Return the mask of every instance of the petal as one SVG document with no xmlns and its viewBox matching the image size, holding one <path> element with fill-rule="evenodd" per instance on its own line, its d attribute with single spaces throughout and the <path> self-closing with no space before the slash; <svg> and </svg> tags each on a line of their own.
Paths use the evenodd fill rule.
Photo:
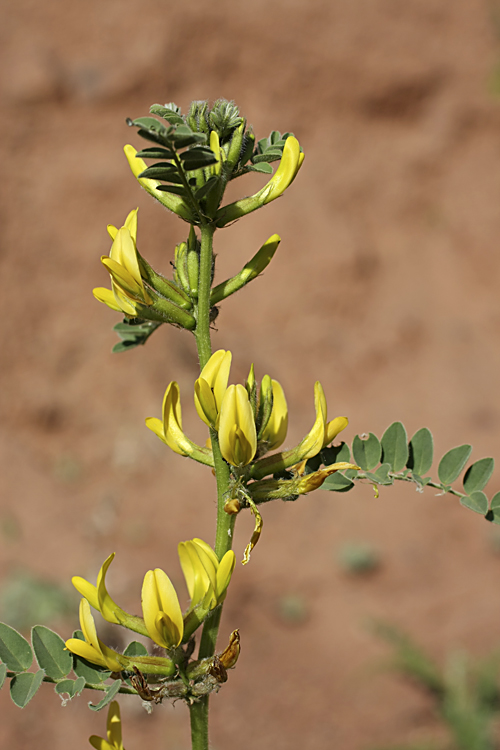
<svg viewBox="0 0 500 750">
<path fill-rule="evenodd" d="M 102 256 L 101 261 L 111 275 L 112 279 L 120 288 L 125 294 L 130 295 L 143 301 L 145 301 L 144 292 L 144 287 L 135 280 L 135 279 L 124 266 L 115 260 L 106 256 Z"/>
<path fill-rule="evenodd" d="M 315 456 L 322 449 L 325 435 L 325 421 L 324 406 L 326 402 L 324 397 L 324 393 L 320 383 L 316 381 L 315 388 L 315 398 L 316 418 L 311 430 L 299 445 L 300 453 L 299 461 Z"/>
<path fill-rule="evenodd" d="M 214 394 L 217 406 L 217 410 L 220 411 L 223 398 L 226 391 L 228 382 L 232 358 L 232 353 L 229 351 L 225 351 L 218 369 L 213 387 Z"/>
<path fill-rule="evenodd" d="M 137 218 L 138 208 L 131 211 L 128 215 L 125 221 L 124 226 L 129 231 L 135 246 L 137 242 Z"/>
<path fill-rule="evenodd" d="M 154 571 L 150 570 L 146 574 L 144 578 L 141 597 L 142 601 L 143 618 L 150 637 L 156 644 L 167 647 L 162 640 L 162 636 L 156 626 L 156 617 L 160 609 L 160 604 L 157 589 Z"/>
<path fill-rule="evenodd" d="M 147 427 L 152 431 L 167 445 L 167 442 L 164 433 L 164 427 L 163 423 L 160 419 L 151 417 L 150 418 L 146 418 L 145 422 Z"/>
<path fill-rule="evenodd" d="M 233 385 L 228 387 L 224 396 L 221 407 L 220 414 L 219 426 L 218 430 L 219 442 L 222 455 L 227 462 L 234 465 L 233 446 L 231 440 L 231 429 L 236 425 L 236 394 L 235 392 L 236 386 Z"/>
<path fill-rule="evenodd" d="M 89 603 L 84 597 L 80 603 L 79 615 L 81 628 L 86 642 L 92 646 L 97 651 L 99 651 L 98 640 L 97 633 L 94 620 L 91 613 Z"/>
<path fill-rule="evenodd" d="M 99 610 L 99 604 L 97 592 L 97 588 L 93 585 L 81 577 L 77 576 L 73 576 L 71 580 L 73 585 L 77 590 L 90 604 L 94 609 Z"/>
<path fill-rule="evenodd" d="M 193 538 L 192 543 L 198 547 L 202 548 L 209 557 L 214 565 L 215 569 L 217 569 L 219 562 L 217 556 L 211 546 L 203 540 L 199 538 Z"/>
<path fill-rule="evenodd" d="M 117 701 L 112 701 L 108 709 L 107 726 L 107 734 L 109 742 L 116 748 L 123 749 L 121 723 L 120 708 Z"/>
<path fill-rule="evenodd" d="M 200 377 L 195 382 L 194 389 L 195 393 L 194 397 L 195 407 L 200 418 L 209 427 L 214 427 L 218 416 L 216 402 L 213 391 L 208 383 L 204 378 Z"/>
<path fill-rule="evenodd" d="M 173 451 L 181 455 L 189 455 L 193 452 L 190 442 L 186 437 L 182 430 L 182 424 L 180 398 L 180 392 L 178 384 L 174 381 L 168 386 L 164 401 L 164 412 L 163 416 L 164 422 L 164 432 L 166 442 Z"/>
<path fill-rule="evenodd" d="M 270 417 L 267 425 L 262 434 L 262 439 L 268 442 L 268 450 L 271 451 L 282 445 L 286 438 L 288 426 L 288 411 L 286 399 L 282 387 L 277 380 L 272 380 L 273 405 Z"/>
<path fill-rule="evenodd" d="M 286 140 L 283 150 L 283 154 L 280 163 L 276 172 L 267 185 L 263 190 L 268 190 L 264 202 L 265 205 L 281 195 L 291 183 L 295 177 L 302 162 L 299 142 L 295 137 L 289 136 Z"/>
<path fill-rule="evenodd" d="M 106 740 L 100 737 L 94 735 L 89 738 L 89 743 L 97 750 L 115 750 Z"/>
<path fill-rule="evenodd" d="M 122 611 L 112 599 L 107 591 L 105 583 L 105 577 L 108 569 L 115 556 L 114 552 L 104 561 L 97 578 L 97 588 L 99 605 L 99 609 L 104 619 L 111 623 L 120 624 L 120 622 L 115 613 L 117 611 Z"/>
<path fill-rule="evenodd" d="M 78 639 L 70 639 L 65 642 L 66 649 L 92 663 L 103 667 L 107 666 L 102 654 L 87 643 Z"/>
<path fill-rule="evenodd" d="M 217 602 L 220 602 L 230 582 L 235 565 L 235 555 L 233 551 L 229 550 L 225 554 L 220 562 L 217 572 L 216 589 Z"/>
<path fill-rule="evenodd" d="M 336 417 L 326 425 L 325 432 L 325 438 L 323 447 L 331 443 L 338 434 L 347 427 L 348 423 L 348 419 L 345 417 Z"/>
<path fill-rule="evenodd" d="M 130 317 L 138 317 L 138 310 L 134 301 L 125 295 L 117 285 L 112 281 L 112 289 L 115 301 L 120 307 L 124 314 Z"/>
<path fill-rule="evenodd" d="M 102 303 L 106 304 L 111 309 L 116 311 L 123 312 L 122 308 L 118 304 L 112 291 L 106 288 L 101 287 L 93 289 L 93 294 L 96 299 Z"/>
</svg>

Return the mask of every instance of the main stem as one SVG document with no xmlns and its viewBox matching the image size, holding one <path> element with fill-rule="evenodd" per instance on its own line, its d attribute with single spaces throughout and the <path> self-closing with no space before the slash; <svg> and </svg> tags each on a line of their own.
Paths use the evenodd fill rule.
<svg viewBox="0 0 500 750">
<path fill-rule="evenodd" d="M 213 235 L 216 227 L 202 224 L 198 296 L 197 321 L 195 334 L 201 370 L 206 365 L 212 353 L 210 329 L 210 298 L 212 278 L 213 250 Z M 231 549 L 234 525 L 236 516 L 226 514 L 224 507 L 230 477 L 228 465 L 223 458 L 220 450 L 217 431 L 211 429 L 210 433 L 214 462 L 214 466 L 217 488 L 217 512 L 215 552 L 219 560 Z M 209 695 L 190 706 L 192 750 L 208 750 L 209 744 L 208 737 Z M 222 612 L 221 604 L 208 617 L 204 624 L 200 644 L 198 659 L 212 656 L 215 652 L 217 638 Z"/>
</svg>

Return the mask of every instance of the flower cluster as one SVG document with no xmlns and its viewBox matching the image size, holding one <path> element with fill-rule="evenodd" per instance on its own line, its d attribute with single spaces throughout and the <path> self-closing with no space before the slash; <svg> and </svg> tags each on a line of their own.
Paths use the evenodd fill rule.
<svg viewBox="0 0 500 750">
<path fill-rule="evenodd" d="M 92 663 L 97 664 L 114 672 L 119 672 L 141 661 L 141 657 L 126 657 L 107 647 L 98 637 L 90 606 L 94 607 L 110 623 L 119 624 L 143 635 L 149 636 L 156 644 L 168 650 L 174 649 L 188 640 L 210 612 L 224 600 L 235 564 L 235 553 L 228 550 L 219 562 L 214 550 L 200 538 L 179 543 L 178 552 L 190 599 L 187 611 L 183 615 L 176 590 L 165 572 L 159 568 L 146 572 L 142 589 L 142 618 L 126 613 L 113 601 L 106 588 L 105 577 L 115 554 L 110 555 L 102 565 L 95 586 L 81 577 L 74 577 L 71 582 L 83 597 L 80 604 L 80 622 L 84 640 L 72 638 L 65 643 L 69 650 Z M 170 660 L 142 657 L 147 662 L 148 672 L 170 674 L 175 670 Z"/>
<path fill-rule="evenodd" d="M 285 395 L 280 383 L 266 375 L 258 390 L 252 366 L 246 385 L 228 385 L 232 355 L 230 351 L 218 350 L 211 356 L 194 385 L 194 399 L 197 413 L 206 425 L 217 434 L 222 456 L 234 471 L 241 473 L 247 466 L 246 475 L 249 479 L 258 479 L 301 463 L 315 456 L 337 436 L 348 424 L 347 417 L 338 417 L 328 422 L 326 400 L 322 386 L 318 381 L 314 388 L 316 418 L 310 431 L 295 448 L 261 459 L 264 454 L 280 447 L 285 442 L 288 426 L 288 410 Z M 183 433 L 182 426 L 179 385 L 173 381 L 167 388 L 163 403 L 163 419 L 151 418 L 146 419 L 146 425 L 164 442 L 177 453 L 210 465 L 210 450 L 196 445 Z"/>
</svg>

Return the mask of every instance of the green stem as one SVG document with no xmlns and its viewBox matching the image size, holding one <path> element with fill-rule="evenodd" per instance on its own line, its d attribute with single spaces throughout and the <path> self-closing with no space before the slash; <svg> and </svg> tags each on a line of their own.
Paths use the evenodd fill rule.
<svg viewBox="0 0 500 750">
<path fill-rule="evenodd" d="M 212 225 L 202 225 L 197 312 L 197 321 L 195 334 L 201 370 L 206 364 L 212 354 L 210 328 L 210 301 L 213 257 L 213 235 L 216 228 Z M 210 429 L 210 433 L 214 462 L 214 468 L 217 486 L 217 513 L 215 551 L 219 561 L 227 551 L 231 549 L 234 525 L 236 516 L 225 513 L 224 506 L 230 478 L 229 467 L 223 458 L 220 450 L 217 431 Z M 209 696 L 205 696 L 190 706 L 192 750 L 208 750 Z M 198 657 L 200 659 L 211 656 L 215 653 L 217 638 L 222 612 L 221 604 L 207 618 L 203 627 Z"/>
<path fill-rule="evenodd" d="M 198 299 L 197 312 L 197 322 L 195 332 L 196 341 L 201 369 L 205 366 L 211 355 L 210 316 L 210 300 L 213 254 L 213 235 L 216 228 L 212 225 L 206 225 L 201 227 L 201 243 L 199 277 Z"/>
<path fill-rule="evenodd" d="M 189 706 L 190 714 L 191 730 L 192 750 L 208 750 L 209 745 L 208 730 L 208 725 L 209 707 L 208 696 L 205 696 L 198 701 Z"/>
</svg>

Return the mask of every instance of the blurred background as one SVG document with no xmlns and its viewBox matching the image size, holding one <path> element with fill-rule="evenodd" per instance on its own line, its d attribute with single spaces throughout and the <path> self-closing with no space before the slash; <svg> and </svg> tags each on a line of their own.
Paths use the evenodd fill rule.
<svg viewBox="0 0 500 750">
<path fill-rule="evenodd" d="M 2 288 L 0 426 L 0 618 L 24 631 L 41 621 L 68 637 L 77 625 L 77 597 L 70 584 L 72 574 L 94 579 L 108 553 L 118 553 L 108 577 L 110 591 L 124 609 L 139 611 L 141 581 L 147 569 L 159 566 L 182 588 L 176 543 L 197 536 L 214 541 L 214 480 L 209 471 L 170 452 L 144 426 L 144 417 L 159 416 L 165 386 L 174 378 L 180 383 L 186 432 L 197 441 L 205 438 L 191 399 L 198 364 L 191 334 L 163 326 L 143 348 L 111 356 L 119 316 L 94 300 L 91 288 L 109 283 L 99 258 L 110 250 L 106 223 L 121 225 L 130 209 L 139 206 L 139 248 L 155 268 L 168 274 L 175 244 L 186 238 L 186 225 L 142 192 L 130 173 L 121 146 L 140 141 L 124 120 L 147 114 L 150 104 L 174 101 L 186 111 L 192 99 L 234 99 L 260 139 L 274 129 L 294 132 L 307 154 L 300 175 L 283 198 L 217 234 L 217 281 L 236 272 L 274 231 L 282 236 L 280 250 L 264 276 L 222 305 L 213 346 L 233 351 L 232 383 L 244 379 L 253 361 L 259 378 L 267 372 L 284 386 L 290 410 L 289 446 L 297 443 L 313 423 L 313 382 L 323 382 L 331 415 L 349 415 L 346 439 L 371 430 L 379 435 L 397 418 L 411 434 L 424 425 L 433 431 L 438 455 L 465 441 L 474 444 L 473 458 L 500 457 L 500 253 L 500 6 L 474 0 L 268 0 L 171 3 L 165 0 L 88 0 L 80 2 L 5 0 L 0 13 L 1 164 L 0 207 Z M 500 644 L 500 530 L 459 505 L 455 498 L 398 486 L 382 489 L 378 500 L 367 485 L 344 495 L 318 491 L 292 504 L 264 507 L 264 534 L 247 567 L 237 566 L 223 619 L 221 649 L 234 627 L 241 630 L 242 654 L 237 668 L 213 703 L 212 738 L 215 750 L 365 749 L 396 743 L 421 743 L 442 733 L 433 702 L 419 688 L 380 668 L 389 651 L 368 625 L 379 618 L 407 632 L 440 664 L 454 648 L 482 659 Z M 89 734 L 105 734 L 105 715 L 88 711 L 89 693 L 63 707 L 48 685 L 22 713 L 1 691 L 0 747 L 87 748 Z M 183 704 L 158 706 L 149 717 L 136 699 L 122 698 L 125 747 L 189 748 L 188 712 Z M 239 560 L 251 532 L 252 518 L 241 515 L 234 543 Z M 252 174 L 236 183 L 236 191 L 253 192 L 267 177 Z M 122 633 L 99 623 L 101 640 L 120 648 Z M 498 469 L 487 494 L 500 490 Z"/>
</svg>

